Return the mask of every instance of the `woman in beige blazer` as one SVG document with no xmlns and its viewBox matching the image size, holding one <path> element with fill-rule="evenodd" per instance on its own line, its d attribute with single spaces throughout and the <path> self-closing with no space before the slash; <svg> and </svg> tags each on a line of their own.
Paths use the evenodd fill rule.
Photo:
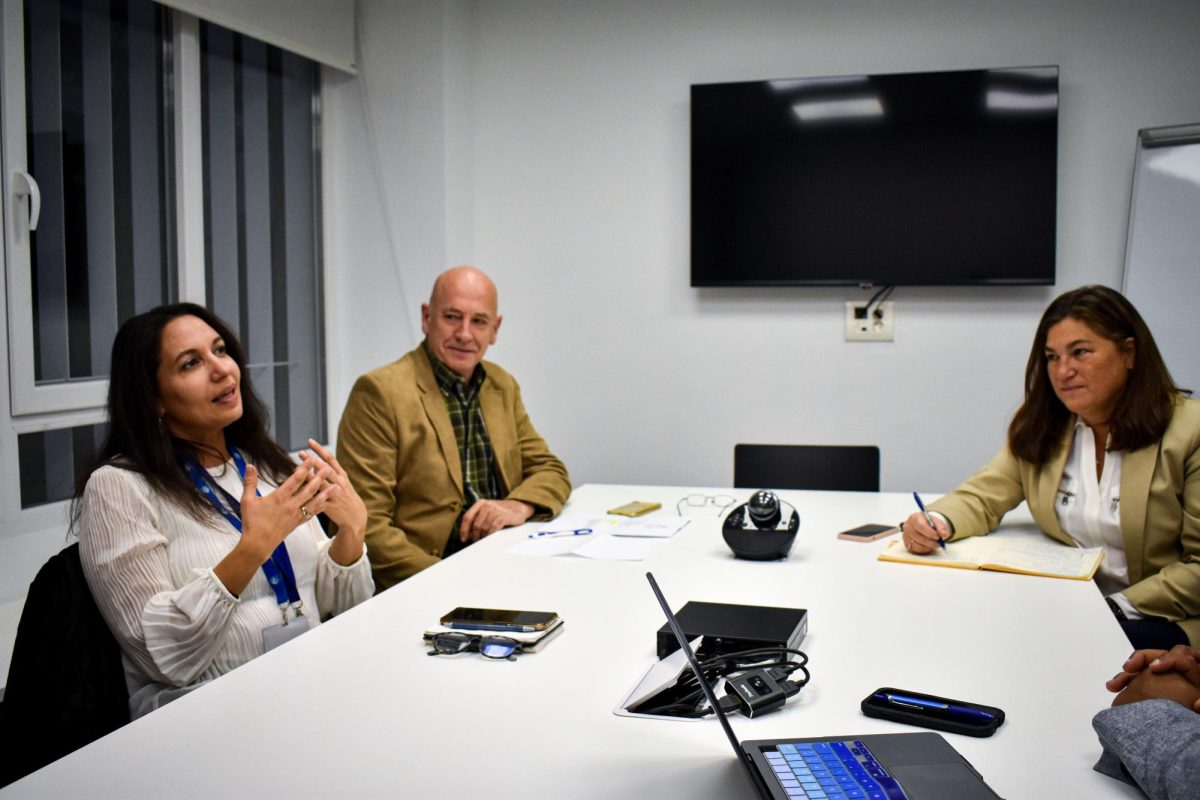
<svg viewBox="0 0 1200 800">
<path fill-rule="evenodd" d="M 1149 331 L 1134 307 L 1120 293 L 1102 286 L 1086 286 L 1056 297 L 1041 318 L 1026 367 L 1025 400 L 1009 426 L 1007 444 L 991 461 L 959 487 L 930 506 L 932 526 L 921 513 L 912 514 L 903 525 L 904 544 L 914 553 L 930 553 L 945 541 L 994 531 L 1004 514 L 1025 500 L 1038 524 L 1047 535 L 1070 546 L 1104 546 L 1105 559 L 1095 579 L 1135 648 L 1169 648 L 1175 644 L 1200 645 L 1200 403 L 1175 386 Z"/>
</svg>

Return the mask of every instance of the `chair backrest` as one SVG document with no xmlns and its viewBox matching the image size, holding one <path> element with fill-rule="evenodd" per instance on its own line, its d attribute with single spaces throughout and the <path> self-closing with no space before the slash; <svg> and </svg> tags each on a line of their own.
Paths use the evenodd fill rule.
<svg viewBox="0 0 1200 800">
<path fill-rule="evenodd" d="M 2 757 L 0 761 L 0 786 L 19 778 L 129 722 L 128 698 L 120 649 L 95 604 L 82 571 L 77 544 L 72 544 L 48 560 L 32 582 L 19 623 L 0 718 Z"/>
<path fill-rule="evenodd" d="M 734 488 L 793 489 L 859 491 L 879 491 L 880 459 L 878 446 L 772 445 L 749 444 L 736 444 L 734 452 Z"/>
</svg>

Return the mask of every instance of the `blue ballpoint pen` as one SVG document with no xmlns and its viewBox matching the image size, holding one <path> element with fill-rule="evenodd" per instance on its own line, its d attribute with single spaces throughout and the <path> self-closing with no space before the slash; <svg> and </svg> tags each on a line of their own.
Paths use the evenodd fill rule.
<svg viewBox="0 0 1200 800">
<path fill-rule="evenodd" d="M 586 528 L 581 529 L 545 530 L 535 532 L 528 535 L 528 539 L 535 539 L 543 537 L 553 537 L 591 535 L 594 529 Z"/>
<path fill-rule="evenodd" d="M 892 704 L 920 711 L 937 712 L 964 717 L 993 721 L 997 718 L 993 715 L 980 709 L 933 701 L 896 693 L 877 693 L 872 695 L 877 699 L 883 700 Z"/>
<path fill-rule="evenodd" d="M 931 517 L 927 511 L 922 501 L 917 492 L 913 491 L 913 497 L 918 507 L 924 516 L 930 527 L 936 532 L 937 529 Z M 938 541 L 939 546 L 945 551 L 946 547 L 944 539 L 939 536 Z"/>
</svg>

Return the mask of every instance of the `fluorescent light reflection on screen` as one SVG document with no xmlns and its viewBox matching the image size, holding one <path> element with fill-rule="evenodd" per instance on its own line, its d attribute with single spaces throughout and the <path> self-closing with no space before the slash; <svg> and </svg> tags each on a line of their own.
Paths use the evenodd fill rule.
<svg viewBox="0 0 1200 800">
<path fill-rule="evenodd" d="M 1039 115 L 1056 113 L 1058 104 L 1057 73 L 1053 67 L 1028 67 L 989 71 L 985 86 L 984 105 L 987 112 L 998 115 Z"/>
<path fill-rule="evenodd" d="M 825 122 L 870 120 L 884 117 L 884 110 L 882 102 L 867 76 L 839 76 L 833 77 L 776 80 L 767 82 L 772 91 L 790 101 L 793 114 L 800 122 L 808 124 Z"/>
<path fill-rule="evenodd" d="M 861 96 L 836 99 L 826 99 L 796 102 L 792 107 L 794 113 L 803 122 L 807 123 L 834 120 L 865 119 L 882 117 L 884 112 L 883 107 L 878 97 L 872 96 Z"/>
<path fill-rule="evenodd" d="M 849 89 L 862 90 L 870 84 L 867 76 L 840 76 L 833 77 L 777 80 L 769 81 L 769 85 L 772 90 L 779 93 L 792 92 L 810 92 Z"/>
<path fill-rule="evenodd" d="M 1006 112 L 1053 111 L 1057 106 L 1057 96 L 1054 92 L 1040 91 L 1032 91 L 1007 88 L 988 88 L 986 95 L 986 105 L 989 111 Z"/>
</svg>

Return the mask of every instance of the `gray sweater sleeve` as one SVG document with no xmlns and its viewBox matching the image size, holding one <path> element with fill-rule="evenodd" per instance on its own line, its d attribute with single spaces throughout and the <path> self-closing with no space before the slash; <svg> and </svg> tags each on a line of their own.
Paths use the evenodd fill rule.
<svg viewBox="0 0 1200 800">
<path fill-rule="evenodd" d="M 1171 700 L 1156 699 L 1105 709 L 1094 717 L 1092 723 L 1105 750 L 1095 767 L 1098 772 L 1138 785 L 1152 800 L 1200 800 L 1200 715 Z"/>
</svg>

